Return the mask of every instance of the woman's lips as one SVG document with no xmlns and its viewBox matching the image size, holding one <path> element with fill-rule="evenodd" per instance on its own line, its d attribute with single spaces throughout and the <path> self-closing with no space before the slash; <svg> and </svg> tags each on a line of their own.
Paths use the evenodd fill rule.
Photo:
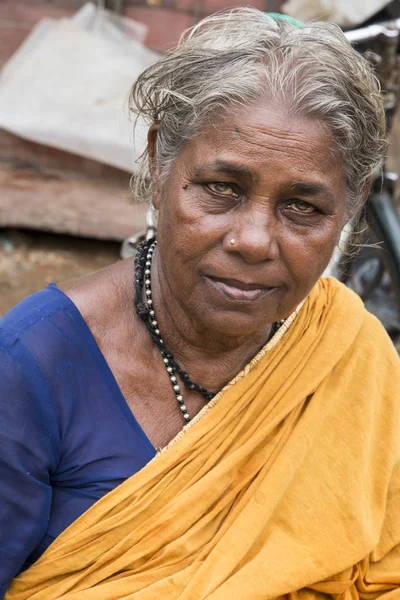
<svg viewBox="0 0 400 600">
<path fill-rule="evenodd" d="M 230 299 L 236 301 L 253 302 L 275 289 L 275 287 L 264 287 L 257 284 L 252 284 L 230 279 L 219 279 L 212 277 L 207 277 L 212 286 L 220 292 L 221 292 Z"/>
</svg>

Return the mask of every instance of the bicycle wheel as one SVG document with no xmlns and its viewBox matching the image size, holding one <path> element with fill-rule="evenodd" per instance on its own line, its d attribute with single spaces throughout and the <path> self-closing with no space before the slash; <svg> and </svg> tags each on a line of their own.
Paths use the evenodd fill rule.
<svg viewBox="0 0 400 600">
<path fill-rule="evenodd" d="M 368 227 L 363 235 L 360 250 L 356 256 L 350 259 L 342 257 L 340 261 L 337 275 L 339 279 L 356 292 L 363 300 L 367 309 L 381 321 L 399 351 L 400 351 L 400 220 L 390 195 L 386 193 L 372 194 L 367 203 L 366 211 Z"/>
</svg>

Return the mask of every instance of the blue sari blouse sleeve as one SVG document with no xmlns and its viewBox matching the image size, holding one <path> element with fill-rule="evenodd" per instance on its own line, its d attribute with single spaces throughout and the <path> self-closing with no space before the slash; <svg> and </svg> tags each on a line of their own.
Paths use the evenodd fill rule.
<svg viewBox="0 0 400 600">
<path fill-rule="evenodd" d="M 6 333 L 0 329 L 0 599 L 4 595 L 9 582 L 20 570 L 26 559 L 43 537 L 47 527 L 51 505 L 51 495 L 50 477 L 57 464 L 60 450 L 60 443 L 56 418 L 52 407 L 50 395 L 39 365 L 18 336 L 12 331 Z"/>
<path fill-rule="evenodd" d="M 101 351 L 78 309 L 55 285 L 51 286 L 27 298 L 0 319 L 0 599 L 2 599 L 11 579 L 38 559 L 55 538 L 100 498 L 145 466 L 157 452 L 130 410 Z"/>
</svg>

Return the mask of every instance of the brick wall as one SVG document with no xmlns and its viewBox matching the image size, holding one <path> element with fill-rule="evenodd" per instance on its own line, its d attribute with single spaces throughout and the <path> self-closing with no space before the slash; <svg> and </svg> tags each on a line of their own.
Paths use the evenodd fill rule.
<svg viewBox="0 0 400 600">
<path fill-rule="evenodd" d="M 261 10 L 278 12 L 283 0 L 251 0 L 247 2 L 235 0 L 126 0 L 122 4 L 122 11 L 128 16 L 149 26 L 147 45 L 154 49 L 162 50 L 173 45 L 183 30 L 195 23 L 204 16 L 220 9 L 235 6 L 246 5 L 253 6 Z M 43 17 L 59 18 L 73 14 L 84 4 L 84 0 L 0 0 L 0 67 L 18 47 L 27 35 L 32 27 Z M 119 4 L 111 1 L 107 5 Z"/>
</svg>

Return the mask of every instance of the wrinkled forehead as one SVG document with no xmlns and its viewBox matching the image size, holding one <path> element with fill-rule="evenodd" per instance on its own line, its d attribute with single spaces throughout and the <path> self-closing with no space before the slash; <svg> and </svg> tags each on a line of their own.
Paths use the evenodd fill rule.
<svg viewBox="0 0 400 600">
<path fill-rule="evenodd" d="M 341 156 L 327 127 L 319 120 L 299 115 L 293 116 L 286 108 L 256 103 L 249 106 L 226 111 L 204 123 L 195 138 L 187 143 L 186 152 L 187 160 L 197 163 L 202 162 L 219 164 L 226 161 L 226 157 L 230 157 L 230 162 L 237 165 L 238 169 L 262 169 L 273 159 L 275 164 L 280 165 L 282 169 L 319 170 L 323 172 L 343 168 Z"/>
</svg>

